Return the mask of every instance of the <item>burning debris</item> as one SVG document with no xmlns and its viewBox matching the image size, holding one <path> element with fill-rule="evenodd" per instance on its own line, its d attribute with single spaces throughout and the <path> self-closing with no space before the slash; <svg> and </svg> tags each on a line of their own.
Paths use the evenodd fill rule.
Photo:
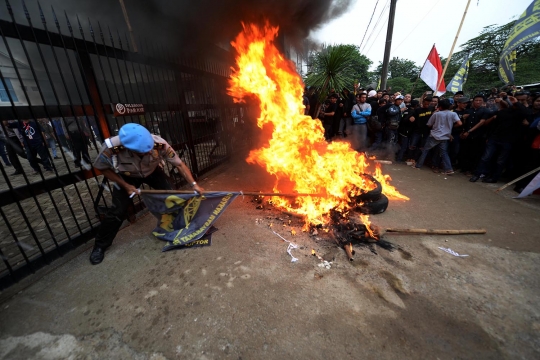
<svg viewBox="0 0 540 360">
<path fill-rule="evenodd" d="M 256 208 L 262 210 L 271 206 L 303 220 L 302 230 L 330 238 L 340 247 L 346 247 L 349 258 L 353 258 L 353 245 L 367 246 L 376 254 L 374 244 L 391 251 L 395 246 L 381 239 L 376 229 L 371 225 L 368 215 L 382 213 L 387 209 L 389 199 L 409 200 L 390 184 L 390 177 L 382 173 L 380 164 L 351 148 L 350 143 L 343 141 L 326 142 L 321 122 L 303 114 L 302 93 L 304 87 L 293 63 L 282 55 L 274 44 L 279 28 L 266 24 L 263 28 L 253 24 L 243 24 L 244 29 L 231 44 L 237 50 L 236 66 L 230 79 L 228 92 L 236 102 L 242 102 L 245 97 L 257 97 L 260 103 L 260 114 L 256 124 L 262 129 L 267 129 L 264 134 L 271 134 L 262 147 L 251 151 L 247 159 L 248 163 L 255 163 L 265 168 L 268 173 L 275 176 L 274 193 L 297 192 L 298 196 L 285 196 L 272 197 L 271 204 L 260 197 L 255 197 Z M 349 215 L 353 210 L 361 213 L 359 223 L 354 223 Z"/>
</svg>

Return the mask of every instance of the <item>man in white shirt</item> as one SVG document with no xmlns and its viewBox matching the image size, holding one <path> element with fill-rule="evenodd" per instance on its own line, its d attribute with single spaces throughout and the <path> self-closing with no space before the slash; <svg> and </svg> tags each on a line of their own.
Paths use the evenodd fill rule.
<svg viewBox="0 0 540 360">
<path fill-rule="evenodd" d="M 443 170 L 443 174 L 450 175 L 454 173 L 448 153 L 448 143 L 451 138 L 451 134 L 453 126 L 461 126 L 462 124 L 458 115 L 454 112 L 450 111 L 451 103 L 447 98 L 439 102 L 438 107 L 440 111 L 434 113 L 430 118 L 427 124 L 427 126 L 431 128 L 430 135 L 427 140 L 419 160 L 414 167 L 417 169 L 421 168 L 429 152 L 433 148 L 438 147 L 442 160 Z"/>
</svg>

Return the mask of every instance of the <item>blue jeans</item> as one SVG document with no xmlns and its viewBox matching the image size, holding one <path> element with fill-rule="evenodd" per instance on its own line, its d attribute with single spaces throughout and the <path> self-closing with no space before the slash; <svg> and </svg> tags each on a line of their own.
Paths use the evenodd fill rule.
<svg viewBox="0 0 540 360">
<path fill-rule="evenodd" d="M 11 164 L 8 158 L 6 150 L 5 143 L 3 140 L 0 140 L 0 155 L 6 165 L 7 166 L 11 165 Z"/>
<path fill-rule="evenodd" d="M 57 155 L 56 142 L 54 138 L 50 138 L 46 140 L 46 141 L 52 152 L 53 156 L 53 157 L 57 157 Z"/>
<path fill-rule="evenodd" d="M 512 149 L 512 143 L 504 142 L 493 139 L 489 139 L 486 146 L 485 150 L 478 167 L 475 173 L 478 176 L 482 175 L 486 175 L 489 173 L 489 169 L 493 159 L 498 149 L 499 153 L 496 162 L 496 166 L 495 171 L 492 175 L 493 180 L 498 180 L 502 173 L 509 157 Z"/>
<path fill-rule="evenodd" d="M 423 148 L 422 153 L 419 160 L 416 165 L 417 168 L 421 168 L 429 152 L 433 148 L 438 147 L 439 153 L 441 157 L 442 162 L 444 171 L 452 171 L 450 160 L 448 153 L 448 140 L 437 140 L 431 136 L 429 136 Z"/>
</svg>

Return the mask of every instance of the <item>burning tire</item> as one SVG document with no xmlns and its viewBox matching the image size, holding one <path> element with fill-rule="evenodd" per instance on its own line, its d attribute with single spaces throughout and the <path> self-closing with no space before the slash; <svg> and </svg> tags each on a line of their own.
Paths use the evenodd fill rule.
<svg viewBox="0 0 540 360">
<path fill-rule="evenodd" d="M 362 175 L 368 180 L 375 184 L 376 188 L 372 190 L 370 190 L 355 197 L 356 202 L 358 203 L 363 202 L 374 201 L 379 199 L 382 193 L 382 187 L 379 181 L 376 180 L 373 176 L 366 174 Z"/>
<path fill-rule="evenodd" d="M 386 195 L 382 194 L 380 194 L 379 198 L 376 200 L 366 202 L 360 206 L 356 208 L 356 210 L 363 214 L 378 214 L 383 213 L 387 209 L 389 202 L 389 200 Z"/>
</svg>

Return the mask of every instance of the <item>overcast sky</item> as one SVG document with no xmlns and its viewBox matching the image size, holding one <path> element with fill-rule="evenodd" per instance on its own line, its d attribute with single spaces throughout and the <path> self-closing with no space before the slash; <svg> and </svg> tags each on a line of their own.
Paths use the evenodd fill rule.
<svg viewBox="0 0 540 360">
<path fill-rule="evenodd" d="M 434 42 L 440 55 L 446 58 L 449 54 L 468 0 L 398 0 L 396 9 L 391 56 L 413 60 L 419 66 L 423 65 Z M 454 51 L 460 51 L 459 45 L 478 35 L 483 27 L 494 24 L 501 25 L 518 18 L 532 2 L 532 0 L 472 0 L 469 8 Z M 311 34 L 314 40 L 331 44 L 351 44 L 360 45 L 376 4 L 378 0 L 357 0 L 346 14 L 330 22 Z M 374 62 L 373 67 L 383 60 L 388 20 L 389 6 L 390 0 L 379 0 L 376 11 L 361 48 L 363 53 Z"/>
</svg>

